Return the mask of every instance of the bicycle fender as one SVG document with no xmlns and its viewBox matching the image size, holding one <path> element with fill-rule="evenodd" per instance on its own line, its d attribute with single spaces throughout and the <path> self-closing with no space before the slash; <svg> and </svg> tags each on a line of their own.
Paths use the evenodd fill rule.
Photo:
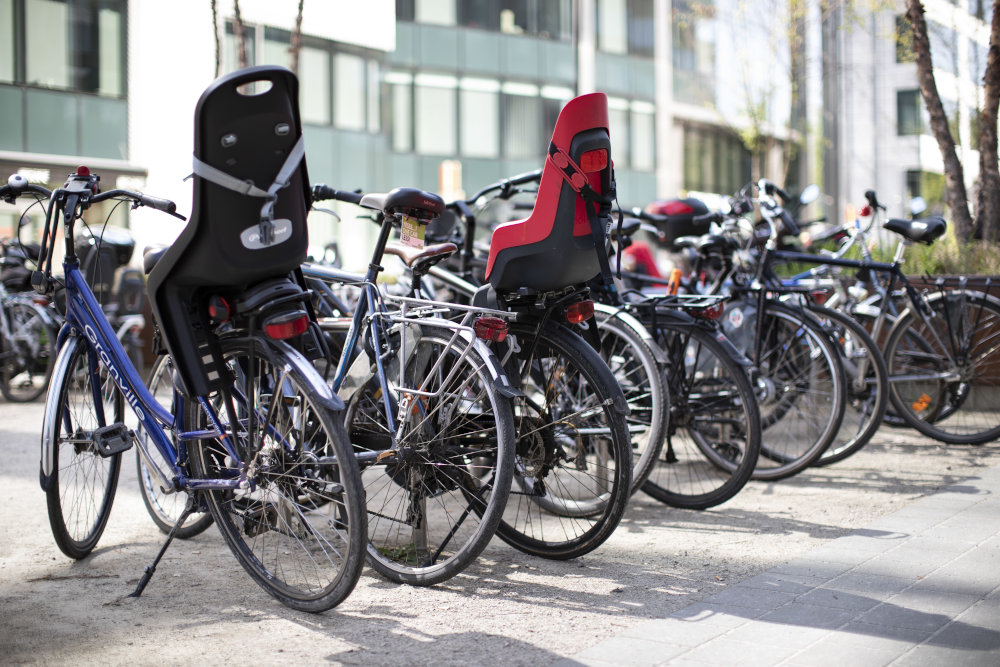
<svg viewBox="0 0 1000 667">
<path fill-rule="evenodd" d="M 67 335 L 60 345 L 53 368 L 46 400 L 42 427 L 40 461 L 40 484 L 43 491 L 48 491 L 51 487 L 54 480 L 55 458 L 55 450 L 54 443 L 58 426 L 58 416 L 59 389 L 63 375 L 67 372 L 71 357 L 77 346 L 81 343 L 81 339 L 75 335 Z"/>
<path fill-rule="evenodd" d="M 475 337 L 471 332 L 463 330 L 457 333 L 467 342 L 472 344 L 487 363 L 485 365 L 498 392 L 508 398 L 517 398 L 525 396 L 522 391 L 511 383 L 501 363 L 489 345 L 481 339 Z"/>
<path fill-rule="evenodd" d="M 264 347 L 268 352 L 272 362 L 277 363 L 276 355 L 271 350 L 280 350 L 286 363 L 286 370 L 295 370 L 310 384 L 316 389 L 320 401 L 325 408 L 336 411 L 344 411 L 346 407 L 344 401 L 335 394 L 313 365 L 300 353 L 287 343 L 277 340 L 267 340 Z"/>
<path fill-rule="evenodd" d="M 656 342 L 648 330 L 636 317 L 626 310 L 617 307 L 595 302 L 594 307 L 596 311 L 607 315 L 609 319 L 613 318 L 630 327 L 647 345 L 651 351 L 658 364 L 666 364 L 668 361 L 665 354 L 661 348 Z"/>
</svg>

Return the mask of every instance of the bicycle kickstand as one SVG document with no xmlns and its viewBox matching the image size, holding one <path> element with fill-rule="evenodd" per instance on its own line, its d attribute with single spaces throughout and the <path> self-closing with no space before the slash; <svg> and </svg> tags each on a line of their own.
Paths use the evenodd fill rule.
<svg viewBox="0 0 1000 667">
<path fill-rule="evenodd" d="M 134 591 L 126 597 L 139 598 L 148 584 L 156 570 L 158 564 L 173 540 L 176 532 L 184 523 L 190 514 L 197 510 L 199 502 L 195 494 L 189 494 L 187 500 L 185 507 L 180 516 L 168 535 L 165 542 L 151 565 L 147 566 Z"/>
</svg>

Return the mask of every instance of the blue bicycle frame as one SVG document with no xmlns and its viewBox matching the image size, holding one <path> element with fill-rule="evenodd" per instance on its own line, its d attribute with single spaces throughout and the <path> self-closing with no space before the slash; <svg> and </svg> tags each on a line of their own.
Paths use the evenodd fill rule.
<svg viewBox="0 0 1000 667">
<path fill-rule="evenodd" d="M 53 372 L 53 378 L 60 378 L 65 371 L 77 344 L 86 345 L 95 410 L 101 423 L 107 426 L 98 365 L 104 366 L 150 439 L 171 467 L 180 489 L 189 490 L 238 488 L 241 479 L 191 479 L 177 463 L 185 458 L 184 441 L 203 439 L 219 439 L 234 461 L 240 459 L 215 412 L 204 398 L 197 399 L 213 423 L 213 428 L 190 431 L 177 430 L 181 425 L 179 416 L 184 414 L 184 396 L 175 389 L 174 405 L 179 407 L 177 415 L 172 414 L 155 399 L 146 387 L 114 332 L 82 273 L 76 259 L 64 262 L 66 294 L 66 319 L 57 339 L 59 351 Z M 45 490 L 52 484 L 55 456 L 54 446 L 59 392 L 51 389 L 47 397 L 42 441 L 41 482 Z M 179 448 L 175 448 L 162 426 L 175 430 Z"/>
</svg>

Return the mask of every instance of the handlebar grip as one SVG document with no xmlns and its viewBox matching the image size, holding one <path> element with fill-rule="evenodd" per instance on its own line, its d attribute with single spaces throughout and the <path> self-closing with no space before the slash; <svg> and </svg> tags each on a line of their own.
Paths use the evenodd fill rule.
<svg viewBox="0 0 1000 667">
<path fill-rule="evenodd" d="M 802 232 L 796 221 L 786 211 L 782 211 L 780 217 L 780 218 L 787 233 L 792 235 L 797 236 Z"/>
<path fill-rule="evenodd" d="M 869 204 L 873 209 L 884 209 L 884 206 L 880 204 L 877 198 L 876 194 L 874 190 L 867 190 L 865 193 L 865 197 Z"/>
<path fill-rule="evenodd" d="M 783 189 L 779 186 L 775 186 L 775 191 L 783 201 L 786 205 L 791 199 L 790 195 Z"/>
<path fill-rule="evenodd" d="M 721 223 L 724 219 L 724 215 L 720 212 L 710 212 L 708 213 L 695 216 L 691 219 L 693 224 L 713 223 Z"/>
<path fill-rule="evenodd" d="M 517 175 L 505 180 L 509 185 L 518 185 L 538 181 L 541 177 L 542 171 L 540 168 L 535 170 Z"/>
<path fill-rule="evenodd" d="M 143 194 L 139 194 L 139 199 L 140 203 L 151 208 L 168 213 L 176 213 L 176 204 L 169 200 Z"/>
<path fill-rule="evenodd" d="M 333 199 L 359 205 L 363 195 L 361 193 L 336 190 L 324 184 L 315 184 L 312 189 L 312 201 L 330 200 Z"/>
</svg>

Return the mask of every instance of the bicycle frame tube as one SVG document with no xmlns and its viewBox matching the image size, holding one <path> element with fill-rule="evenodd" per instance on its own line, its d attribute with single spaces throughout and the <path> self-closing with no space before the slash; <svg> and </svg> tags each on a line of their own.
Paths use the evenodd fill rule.
<svg viewBox="0 0 1000 667">
<path fill-rule="evenodd" d="M 53 377 L 69 363 L 67 341 L 74 331 L 88 348 L 88 358 L 100 361 L 138 419 L 142 428 L 149 436 L 165 460 L 169 462 L 183 489 L 189 480 L 181 469 L 177 469 L 178 453 L 161 425 L 175 425 L 174 415 L 158 403 L 146 387 L 107 320 L 79 268 L 79 262 L 64 262 L 66 293 L 66 321 L 59 335 L 60 351 Z M 53 447 L 55 439 L 53 430 L 61 415 L 56 415 L 59 389 L 51 388 L 47 399 L 46 414 L 54 416 L 45 422 L 42 443 L 41 474 L 43 487 L 49 482 L 54 468 L 55 451 Z M 221 436 L 221 432 L 198 431 L 187 433 L 178 431 L 177 436 L 179 440 Z M 231 488 L 237 486 L 238 480 L 212 481 L 213 488 Z M 103 410 L 103 402 L 98 383 L 93 383 L 95 393 L 95 409 Z"/>
</svg>

